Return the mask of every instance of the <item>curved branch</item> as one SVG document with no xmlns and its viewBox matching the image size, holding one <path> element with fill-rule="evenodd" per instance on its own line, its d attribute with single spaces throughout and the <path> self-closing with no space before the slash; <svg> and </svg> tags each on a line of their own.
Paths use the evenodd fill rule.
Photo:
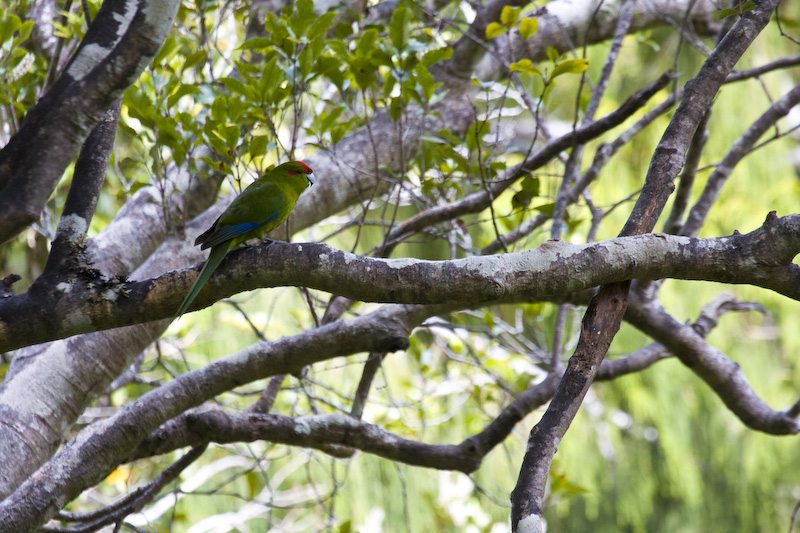
<svg viewBox="0 0 800 533">
<path fill-rule="evenodd" d="M 248 442 L 259 440 L 318 449 L 326 451 L 332 446 L 353 448 L 389 459 L 416 466 L 469 473 L 477 469 L 483 457 L 476 449 L 462 445 L 428 444 L 402 438 L 375 425 L 360 421 L 350 416 L 335 414 L 295 417 L 257 413 L 235 413 L 216 406 L 208 406 L 190 411 L 156 431 L 137 449 L 133 457 L 147 457 L 188 445 L 194 446 L 209 442 L 223 443 Z"/>
<path fill-rule="evenodd" d="M 776 435 L 793 434 L 800 432 L 800 421 L 788 413 L 774 410 L 758 397 L 737 364 L 704 340 L 704 336 L 695 326 L 683 323 L 670 316 L 657 301 L 651 301 L 636 306 L 626 318 L 636 327 L 660 343 L 676 356 L 685 365 L 706 382 L 732 412 L 744 423 L 753 429 Z M 701 324 L 707 326 L 707 320 Z"/>
</svg>

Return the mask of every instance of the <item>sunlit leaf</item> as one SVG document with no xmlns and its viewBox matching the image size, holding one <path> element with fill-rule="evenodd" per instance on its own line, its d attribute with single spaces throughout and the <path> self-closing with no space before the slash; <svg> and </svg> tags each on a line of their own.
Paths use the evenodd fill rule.
<svg viewBox="0 0 800 533">
<path fill-rule="evenodd" d="M 521 7 L 514 7 L 507 5 L 503 7 L 501 12 L 500 19 L 501 24 L 507 28 L 512 28 L 516 24 L 519 17 L 521 11 Z"/>
<path fill-rule="evenodd" d="M 551 80 L 552 79 L 565 74 L 579 74 L 583 72 L 588 68 L 589 62 L 585 59 L 570 59 L 556 64 L 550 76 Z"/>
<path fill-rule="evenodd" d="M 496 22 L 493 22 L 486 26 L 485 35 L 487 40 L 491 40 L 498 36 L 503 34 L 506 30 L 502 25 Z"/>
<path fill-rule="evenodd" d="M 522 60 L 515 62 L 510 65 L 509 72 L 515 72 L 517 71 L 526 73 L 532 75 L 541 75 L 541 73 L 533 64 L 529 59 L 522 59 Z"/>
<path fill-rule="evenodd" d="M 533 18 L 523 17 L 519 24 L 519 29 L 520 35 L 523 40 L 526 40 L 538 32 L 538 21 L 535 17 Z"/>
</svg>

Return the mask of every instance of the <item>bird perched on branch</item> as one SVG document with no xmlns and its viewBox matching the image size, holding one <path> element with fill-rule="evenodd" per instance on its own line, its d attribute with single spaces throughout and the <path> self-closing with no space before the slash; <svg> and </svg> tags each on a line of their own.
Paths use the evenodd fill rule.
<svg viewBox="0 0 800 533">
<path fill-rule="evenodd" d="M 203 286 L 220 264 L 229 250 L 250 239 L 262 237 L 285 221 L 303 191 L 316 180 L 312 170 L 305 163 L 295 161 L 282 164 L 262 176 L 251 184 L 233 201 L 208 230 L 196 238 L 195 245 L 201 245 L 201 249 L 212 248 L 209 257 L 196 280 L 176 313 L 176 318 L 180 318 L 187 310 Z"/>
</svg>

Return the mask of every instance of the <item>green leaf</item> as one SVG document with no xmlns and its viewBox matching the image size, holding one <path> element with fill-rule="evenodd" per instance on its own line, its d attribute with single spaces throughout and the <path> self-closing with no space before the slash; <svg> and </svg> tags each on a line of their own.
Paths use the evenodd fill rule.
<svg viewBox="0 0 800 533">
<path fill-rule="evenodd" d="M 258 80 L 258 88 L 261 98 L 265 101 L 270 101 L 276 99 L 275 90 L 280 84 L 282 81 L 282 77 L 280 74 L 280 67 L 278 64 L 278 56 L 273 56 L 270 61 L 265 64 L 260 77 Z"/>
<path fill-rule="evenodd" d="M 489 123 L 485 121 L 474 123 L 468 129 L 465 139 L 466 145 L 469 151 L 472 152 L 476 151 L 479 142 L 482 142 L 482 139 L 485 134 L 489 133 Z"/>
<path fill-rule="evenodd" d="M 514 7 L 506 5 L 502 9 L 500 17 L 500 21 L 504 27 L 511 29 L 516 23 L 519 17 L 521 11 L 521 7 Z"/>
<path fill-rule="evenodd" d="M 523 40 L 526 40 L 538 32 L 538 20 L 534 18 L 523 17 L 519 25 L 519 29 L 520 35 Z"/>
<path fill-rule="evenodd" d="M 427 51 L 421 58 L 422 63 L 425 67 L 429 67 L 441 61 L 447 60 L 451 57 L 453 53 L 453 49 L 450 47 L 445 47 Z"/>
<path fill-rule="evenodd" d="M 12 38 L 13 34 L 21 27 L 22 23 L 20 18 L 13 14 L 7 14 L 7 15 L 0 25 L 0 44 L 4 43 Z"/>
<path fill-rule="evenodd" d="M 281 44 L 289 35 L 288 29 L 286 28 L 285 21 L 271 12 L 267 12 L 265 19 L 265 28 L 270 34 L 270 39 L 272 43 Z"/>
<path fill-rule="evenodd" d="M 243 95 L 248 95 L 248 88 L 241 80 L 228 77 L 223 78 L 218 79 L 225 87 L 229 92 L 233 93 L 237 93 Z"/>
<path fill-rule="evenodd" d="M 241 132 L 238 126 L 234 124 L 229 124 L 225 126 L 224 134 L 224 138 L 227 145 L 230 150 L 233 150 L 237 147 Z"/>
<path fill-rule="evenodd" d="M 166 63 L 169 58 L 173 57 L 177 52 L 178 44 L 176 38 L 170 35 L 167 38 L 156 56 L 152 61 L 152 65 L 160 65 Z"/>
<path fill-rule="evenodd" d="M 485 35 L 487 40 L 491 40 L 504 33 L 505 33 L 505 28 L 500 24 L 496 22 L 491 22 L 486 28 Z"/>
<path fill-rule="evenodd" d="M 339 117 L 345 109 L 344 105 L 339 105 L 331 110 L 320 122 L 320 128 L 322 132 L 329 130 L 338 119 Z"/>
<path fill-rule="evenodd" d="M 201 49 L 196 51 L 187 57 L 186 59 L 180 67 L 183 72 L 199 64 L 205 64 L 206 58 L 206 51 Z"/>
<path fill-rule="evenodd" d="M 259 50 L 264 50 L 269 49 L 273 47 L 273 42 L 270 38 L 262 37 L 255 37 L 245 41 L 239 48 L 241 50 L 246 50 L 250 49 Z"/>
<path fill-rule="evenodd" d="M 589 62 L 585 59 L 572 59 L 561 62 L 555 65 L 550 77 L 551 80 L 561 75 L 570 73 L 579 74 L 585 71 L 588 67 Z"/>
<path fill-rule="evenodd" d="M 398 97 L 391 98 L 390 106 L 390 110 L 389 110 L 392 120 L 396 122 L 399 121 L 403 107 L 402 104 L 402 99 Z"/>
<path fill-rule="evenodd" d="M 509 71 L 512 72 L 518 71 L 526 73 L 532 75 L 542 75 L 541 73 L 533 64 L 529 59 L 522 59 L 522 60 L 515 62 L 510 65 Z"/>
<path fill-rule="evenodd" d="M 521 210 L 527 208 L 530 203 L 534 197 L 529 193 L 523 190 L 515 193 L 511 200 L 512 208 L 515 210 Z"/>
<path fill-rule="evenodd" d="M 323 56 L 317 62 L 316 67 L 319 74 L 322 75 L 327 76 L 330 80 L 340 91 L 344 91 L 344 84 L 345 80 L 344 75 L 340 69 L 342 63 L 338 58 Z"/>
<path fill-rule="evenodd" d="M 378 36 L 378 31 L 374 28 L 370 28 L 363 33 L 359 39 L 355 51 L 355 55 L 361 57 L 367 57 L 374 50 L 376 41 Z"/>
<path fill-rule="evenodd" d="M 558 59 L 559 55 L 558 51 L 555 48 L 551 46 L 547 48 L 547 54 L 548 58 L 551 62 L 556 63 Z"/>
<path fill-rule="evenodd" d="M 329 12 L 324 14 L 315 20 L 307 32 L 307 36 L 309 40 L 312 40 L 328 31 L 332 25 L 336 15 L 334 12 Z"/>
<path fill-rule="evenodd" d="M 19 42 L 27 40 L 31 32 L 34 25 L 34 21 L 29 20 L 22 24 L 19 30 Z"/>
<path fill-rule="evenodd" d="M 308 27 L 316 20 L 316 14 L 314 10 L 314 5 L 312 0 L 297 0 L 295 3 L 295 9 L 290 19 L 290 25 L 295 37 L 302 37 L 306 35 Z"/>
<path fill-rule="evenodd" d="M 334 144 L 338 143 L 344 136 L 347 132 L 347 128 L 343 126 L 336 126 L 331 131 L 331 142 Z"/>
<path fill-rule="evenodd" d="M 408 11 L 405 7 L 401 6 L 393 13 L 389 26 L 389 33 L 390 39 L 394 48 L 399 51 L 403 50 L 408 40 L 410 29 L 409 21 L 410 17 Z"/>
<path fill-rule="evenodd" d="M 717 15 L 718 20 L 722 20 L 728 17 L 736 15 L 740 15 L 747 11 L 752 9 L 756 7 L 756 3 L 752 1 L 748 1 L 743 4 L 737 8 L 726 9 L 718 10 Z"/>
<path fill-rule="evenodd" d="M 252 138 L 249 144 L 249 152 L 251 157 L 255 157 L 262 156 L 266 153 L 267 149 L 267 145 L 268 139 L 266 136 L 261 136 L 259 135 Z"/>
<path fill-rule="evenodd" d="M 54 20 L 52 21 L 53 31 L 53 35 L 56 37 L 66 39 L 71 39 L 73 34 L 71 30 L 66 26 Z M 4 38 L 0 33 L 0 39 Z M 0 41 L 1 42 L 5 41 Z"/>
<path fill-rule="evenodd" d="M 551 202 L 537 206 L 535 209 L 547 216 L 552 217 L 555 207 L 555 203 Z"/>
<path fill-rule="evenodd" d="M 169 96 L 167 100 L 167 104 L 168 108 L 174 107 L 181 97 L 191 94 L 195 94 L 199 92 L 199 88 L 193 85 L 180 85 L 174 93 Z"/>
<path fill-rule="evenodd" d="M 424 100 L 427 101 L 433 96 L 436 88 L 442 84 L 440 83 L 435 83 L 434 79 L 428 70 L 419 63 L 415 69 L 417 81 L 424 95 Z"/>
<path fill-rule="evenodd" d="M 360 89 L 364 90 L 375 85 L 376 79 L 375 72 L 376 74 L 377 69 L 367 57 L 354 57 L 349 63 L 351 71 Z"/>
<path fill-rule="evenodd" d="M 528 191 L 534 196 L 538 196 L 540 192 L 540 178 L 531 176 L 526 176 L 521 182 L 521 188 Z"/>
</svg>

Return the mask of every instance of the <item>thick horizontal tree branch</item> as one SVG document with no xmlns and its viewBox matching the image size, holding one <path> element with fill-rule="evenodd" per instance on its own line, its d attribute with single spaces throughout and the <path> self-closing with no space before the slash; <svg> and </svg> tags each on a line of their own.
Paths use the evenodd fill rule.
<svg viewBox="0 0 800 533">
<path fill-rule="evenodd" d="M 648 279 L 672 278 L 756 285 L 800 301 L 800 268 L 790 262 L 800 250 L 800 214 L 779 218 L 772 214 L 762 227 L 750 233 L 710 239 L 701 239 L 659 234 L 649 234 L 578 245 L 550 240 L 534 250 L 495 256 L 483 256 L 447 261 L 428 261 L 409 258 L 379 259 L 365 257 L 338 250 L 324 244 L 274 242 L 265 246 L 247 247 L 231 252 L 196 300 L 195 310 L 206 306 L 222 298 L 261 287 L 304 286 L 363 301 L 478 306 L 493 302 L 549 298 L 600 285 L 637 278 Z M 40 296 L 37 300 L 43 307 L 32 305 L 30 293 L 0 300 L 0 349 L 102 329 L 142 323 L 171 316 L 197 274 L 195 268 L 167 273 L 151 280 L 97 287 L 80 280 L 64 285 L 49 303 Z"/>
</svg>

